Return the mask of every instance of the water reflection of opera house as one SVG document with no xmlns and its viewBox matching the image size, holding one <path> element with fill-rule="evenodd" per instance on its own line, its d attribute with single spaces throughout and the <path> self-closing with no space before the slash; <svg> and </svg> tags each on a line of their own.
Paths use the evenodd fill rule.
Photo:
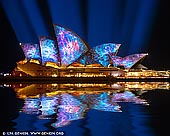
<svg viewBox="0 0 170 136">
<path fill-rule="evenodd" d="M 117 112 L 124 112 L 124 110 L 121 106 L 122 103 L 133 103 L 139 105 L 149 105 L 149 103 L 144 99 L 142 94 L 147 92 L 149 90 L 154 90 L 155 88 L 162 89 L 169 89 L 169 83 L 161 82 L 150 82 L 146 83 L 138 82 L 140 83 L 134 82 L 119 82 L 121 83 L 107 84 L 33 84 L 29 85 L 19 84 L 14 84 L 10 85 L 16 92 L 18 97 L 24 99 L 24 106 L 21 108 L 20 113 L 28 114 L 31 115 L 31 114 L 35 115 L 40 119 L 49 119 L 54 121 L 50 125 L 55 128 L 67 126 L 75 120 L 79 120 L 85 118 L 88 112 L 92 110 L 98 111 Z"/>
<path fill-rule="evenodd" d="M 129 55 L 124 57 L 116 56 L 120 46 L 120 44 L 111 43 L 107 43 L 95 46 L 96 47 L 91 48 L 77 35 L 69 29 L 62 27 L 58 25 L 54 25 L 54 28 L 56 36 L 55 38 L 47 37 L 43 36 L 39 37 L 39 44 L 27 43 L 20 43 L 22 48 L 25 55 L 25 60 L 18 62 L 17 67 L 13 73 L 14 76 L 21 76 L 25 75 L 36 76 L 62 77 L 103 77 L 107 76 L 122 77 L 169 77 L 169 71 L 155 71 L 149 70 L 141 64 L 142 60 L 149 54 L 145 53 L 142 53 Z"/>
<path fill-rule="evenodd" d="M 63 84 L 20 84 L 3 84 L 3 87 L 12 87 L 17 93 L 18 97 L 22 98 L 33 97 L 33 98 L 38 97 L 42 94 L 46 94 L 48 96 L 54 96 L 60 94 L 68 93 L 76 95 L 89 94 L 100 94 L 104 92 L 113 93 L 117 93 L 121 92 L 126 91 L 136 92 L 137 94 L 141 94 L 145 92 L 147 89 L 147 91 L 157 89 L 162 89 L 169 90 L 170 87 L 169 82 L 115 82 L 117 83 L 107 84 L 81 84 L 69 84 L 71 83 Z"/>
</svg>

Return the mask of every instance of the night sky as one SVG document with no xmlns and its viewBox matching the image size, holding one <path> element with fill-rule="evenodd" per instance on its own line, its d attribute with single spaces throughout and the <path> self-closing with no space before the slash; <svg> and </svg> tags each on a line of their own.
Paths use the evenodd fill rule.
<svg viewBox="0 0 170 136">
<path fill-rule="evenodd" d="M 0 30 L 1 35 L 0 38 L 1 43 L 0 56 L 0 71 L 3 72 L 9 72 L 13 70 L 16 66 L 16 62 L 23 59 L 24 57 L 24 55 L 21 48 L 18 45 L 18 41 L 14 32 L 1 6 L 0 7 L 0 23 L 1 21 Z"/>
<path fill-rule="evenodd" d="M 162 1 L 160 0 L 159 3 L 154 22 L 152 24 L 152 28 L 153 28 L 147 44 L 147 47 L 145 47 L 145 52 L 149 53 L 149 56 L 144 60 L 142 64 L 143 64 L 150 69 L 162 70 L 166 70 L 170 68 L 169 58 L 170 58 L 169 48 L 170 44 L 169 30 L 170 26 L 169 27 L 170 10 L 169 6 L 168 1 Z M 16 66 L 16 62 L 20 60 L 24 59 L 24 55 L 19 45 L 19 41 L 13 28 L 6 15 L 4 10 L 3 9 L 1 4 L 0 7 L 0 32 L 1 34 L 0 39 L 1 43 L 0 56 L 0 72 L 8 72 L 13 70 Z M 80 17 L 84 20 L 83 24 L 84 24 L 82 35 L 80 34 L 85 40 L 88 40 L 89 35 L 86 29 L 87 27 L 86 22 L 87 24 L 87 19 L 86 14 L 87 10 L 86 5 L 88 4 L 84 1 L 83 0 L 82 7 L 82 13 Z M 41 10 L 44 14 L 43 13 L 43 18 L 47 20 L 49 20 L 45 22 L 49 23 L 51 21 L 51 17 L 48 16 L 48 11 L 45 5 L 43 4 L 46 4 L 42 2 L 38 4 L 40 4 Z M 92 43 L 90 40 L 86 42 Z M 96 24 L 97 24 L 101 22 L 96 22 Z M 123 41 L 122 41 L 122 43 L 127 43 Z M 76 29 L 79 30 L 78 26 Z M 71 18 L 68 18 L 68 22 L 69 20 Z M 63 22 L 65 21 L 68 23 L 65 19 Z M 120 53 L 123 54 L 123 51 Z M 102 15 L 102 11 L 101 9 L 101 13 Z M 21 29 L 23 28 L 19 28 L 17 29 Z"/>
</svg>

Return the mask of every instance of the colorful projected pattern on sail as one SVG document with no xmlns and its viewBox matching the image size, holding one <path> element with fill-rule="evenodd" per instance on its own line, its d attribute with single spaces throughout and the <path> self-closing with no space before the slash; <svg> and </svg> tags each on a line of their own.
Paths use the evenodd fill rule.
<svg viewBox="0 0 170 136">
<path fill-rule="evenodd" d="M 121 62 L 122 64 L 122 60 L 123 58 L 119 56 L 111 56 L 113 64 L 115 67 L 122 65 Z"/>
<path fill-rule="evenodd" d="M 88 54 L 84 55 L 77 60 L 77 62 L 84 65 L 85 67 L 87 59 L 87 55 Z"/>
<path fill-rule="evenodd" d="M 107 44 L 102 44 L 94 47 L 92 50 L 94 53 L 94 60 L 100 64 L 105 67 L 109 65 L 110 62 L 109 61 L 110 59 L 109 54 L 113 55 L 117 55 L 116 54 L 120 46 L 120 44 L 106 43 Z"/>
<path fill-rule="evenodd" d="M 86 54 L 79 58 L 80 59 L 76 62 L 80 63 L 84 65 L 97 64 L 97 63 L 94 59 L 94 54 L 95 53 L 91 52 L 91 50 L 86 53 Z"/>
<path fill-rule="evenodd" d="M 76 60 L 84 53 L 88 51 L 88 47 L 86 45 L 81 39 L 80 37 L 73 32 L 57 25 L 54 25 L 54 27 L 58 43 L 59 50 L 60 54 L 61 62 L 61 66 L 67 66 L 72 63 Z"/>
<path fill-rule="evenodd" d="M 39 49 L 39 45 L 38 44 L 24 43 L 20 43 L 21 46 L 24 52 L 24 54 L 27 60 L 30 61 L 28 60 L 33 59 L 41 61 L 40 50 Z"/>
<path fill-rule="evenodd" d="M 106 66 L 109 62 L 109 58 L 108 54 L 103 54 L 101 58 L 101 56 L 99 56 L 99 53 L 98 55 L 94 49 L 92 49 L 88 52 L 87 57 L 86 63 L 87 65 L 90 64 L 95 64 L 93 63 L 97 64 L 101 64 L 102 66 Z"/>
<path fill-rule="evenodd" d="M 120 44 L 106 43 L 107 44 L 103 44 L 96 46 L 83 56 L 78 60 L 78 62 L 85 65 L 97 63 L 100 64 L 105 67 L 109 65 L 110 63 L 110 56 L 108 55 L 115 56 L 118 51 L 118 50 L 120 46 Z"/>
<path fill-rule="evenodd" d="M 123 66 L 127 69 L 129 69 L 140 60 L 146 56 L 147 55 L 149 54 L 145 53 L 142 53 L 140 54 L 135 54 L 129 55 L 123 58 L 115 56 L 112 56 L 112 60 L 114 65 L 117 66 L 121 65 L 122 66 Z"/>
<path fill-rule="evenodd" d="M 137 62 L 147 55 L 148 54 L 133 54 L 128 56 L 127 56 L 123 58 L 122 63 L 123 64 L 125 68 L 129 69 L 130 68 Z"/>
<path fill-rule="evenodd" d="M 56 47 L 57 47 L 54 40 L 52 39 L 47 38 L 49 37 L 40 37 L 40 46 L 41 50 L 42 62 L 43 66 L 46 62 L 53 62 L 58 64 L 59 63 L 58 58 L 58 51 Z"/>
<path fill-rule="evenodd" d="M 106 55 L 104 54 L 109 54 L 116 55 L 117 52 L 120 46 L 120 44 L 108 43 L 104 43 L 106 44 L 102 44 L 94 47 L 93 49 L 95 54 L 99 56 Z"/>
</svg>

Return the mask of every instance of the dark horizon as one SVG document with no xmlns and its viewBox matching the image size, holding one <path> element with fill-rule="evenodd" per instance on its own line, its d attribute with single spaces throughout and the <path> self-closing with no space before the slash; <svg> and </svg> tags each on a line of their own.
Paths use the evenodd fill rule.
<svg viewBox="0 0 170 136">
<path fill-rule="evenodd" d="M 159 6 L 158 10 L 156 14 L 156 18 L 152 27 L 153 31 L 152 30 L 151 35 L 148 41 L 148 46 L 145 48 L 148 50 L 144 51 L 149 54 L 144 60 L 142 64 L 150 69 L 163 70 L 169 70 L 170 68 L 169 57 L 170 59 L 169 50 L 169 34 L 168 36 L 169 30 L 169 20 L 170 16 L 168 2 L 164 1 L 159 2 Z M 13 70 L 16 66 L 16 62 L 24 59 L 24 55 L 20 46 L 19 47 L 19 42 L 15 33 L 1 5 L 0 6 L 0 14 L 1 30 L 0 28 L 1 34 L 1 40 L 0 61 L 0 72 L 9 72 Z M 44 17 L 48 19 L 50 18 L 48 17 Z M 125 46 L 127 45 L 123 45 L 121 46 Z M 123 54 L 123 52 L 120 53 Z M 124 42 L 123 40 L 122 43 Z"/>
</svg>

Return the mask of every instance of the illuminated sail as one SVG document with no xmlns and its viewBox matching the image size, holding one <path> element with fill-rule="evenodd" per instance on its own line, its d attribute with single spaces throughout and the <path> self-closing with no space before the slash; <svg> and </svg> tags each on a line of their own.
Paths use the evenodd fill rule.
<svg viewBox="0 0 170 136">
<path fill-rule="evenodd" d="M 118 50 L 120 46 L 120 44 L 106 43 L 107 44 L 103 44 L 96 46 L 92 49 L 94 53 L 94 60 L 100 64 L 105 67 L 109 65 L 110 63 L 110 59 L 109 54 L 116 55 Z"/>
<path fill-rule="evenodd" d="M 78 60 L 79 63 L 86 65 L 97 63 L 100 64 L 105 67 L 109 65 L 110 63 L 110 55 L 111 55 L 115 56 L 117 53 L 120 46 L 120 44 L 108 43 L 104 43 L 106 44 L 102 44 L 94 47 L 95 48 L 90 49 L 88 53 L 87 53 Z"/>
<path fill-rule="evenodd" d="M 80 37 L 73 32 L 72 31 L 60 26 L 56 25 L 54 25 L 54 28 L 56 35 L 58 43 L 58 45 L 60 56 L 61 62 L 61 66 L 68 66 L 68 65 L 73 63 L 74 62 L 84 53 L 88 51 L 88 47 L 87 46 Z"/>
<path fill-rule="evenodd" d="M 112 59 L 114 66 L 124 66 L 124 68 L 128 69 L 132 68 L 135 64 L 148 55 L 147 53 L 142 53 L 140 54 L 135 54 L 129 55 L 125 57 L 121 58 L 123 57 L 113 56 L 112 55 Z"/>
<path fill-rule="evenodd" d="M 20 43 L 21 46 L 27 61 L 30 61 L 31 59 L 41 61 L 41 58 L 39 46 L 38 44 L 26 43 Z"/>
<path fill-rule="evenodd" d="M 86 53 L 86 54 L 79 58 L 80 59 L 76 61 L 82 64 L 85 65 L 97 64 L 97 61 L 94 60 L 94 54 L 91 50 Z"/>
<path fill-rule="evenodd" d="M 42 59 L 42 63 L 43 65 L 47 62 L 53 62 L 57 64 L 59 64 L 58 55 L 57 44 L 56 46 L 55 40 L 52 39 L 47 37 L 40 37 L 40 46 Z"/>
<path fill-rule="evenodd" d="M 107 43 L 103 44 L 102 44 L 94 47 L 93 49 L 95 54 L 99 56 L 104 56 L 102 55 L 109 54 L 116 55 L 120 46 L 121 46 L 121 44 Z"/>
<path fill-rule="evenodd" d="M 122 65 L 122 62 L 123 58 L 119 56 L 111 56 L 113 64 L 115 67 Z"/>
</svg>

